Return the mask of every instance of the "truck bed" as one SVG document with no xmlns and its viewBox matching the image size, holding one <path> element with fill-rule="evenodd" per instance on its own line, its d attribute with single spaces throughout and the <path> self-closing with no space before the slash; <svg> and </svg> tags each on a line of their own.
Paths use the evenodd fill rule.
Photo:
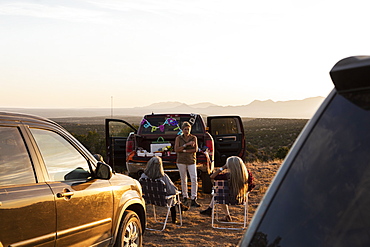
<svg viewBox="0 0 370 247">
<path fill-rule="evenodd" d="M 176 152 L 173 151 L 176 135 L 169 141 L 167 141 L 170 137 L 166 137 L 165 142 L 171 144 L 172 149 L 166 151 L 160 152 L 152 152 L 151 148 L 151 144 L 157 141 L 158 137 L 154 136 L 151 138 L 147 137 L 143 138 L 139 136 L 135 136 L 136 148 L 130 155 L 129 153 L 128 159 L 130 162 L 145 163 L 152 157 L 156 155 L 161 157 L 163 162 L 164 168 L 165 170 L 172 169 L 177 169 L 176 162 L 177 157 Z M 203 163 L 207 161 L 205 154 L 202 152 L 197 152 L 197 163 Z"/>
</svg>

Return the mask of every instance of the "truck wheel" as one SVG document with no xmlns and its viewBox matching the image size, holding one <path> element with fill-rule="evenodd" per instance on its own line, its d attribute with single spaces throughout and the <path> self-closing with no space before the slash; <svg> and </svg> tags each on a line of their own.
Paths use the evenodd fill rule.
<svg viewBox="0 0 370 247">
<path fill-rule="evenodd" d="M 206 194 L 211 194 L 213 185 L 212 186 L 212 182 L 209 174 L 205 173 L 203 173 L 201 174 L 202 184 L 202 192 Z"/>
<path fill-rule="evenodd" d="M 135 179 L 139 179 L 141 177 L 136 173 L 130 173 L 127 175 Z"/>
<path fill-rule="evenodd" d="M 140 219 L 136 213 L 132 211 L 128 210 L 125 214 L 124 213 L 123 220 L 122 219 L 119 231 L 115 245 L 115 247 L 134 246 L 142 246 L 143 237 L 142 226 L 140 220 Z"/>
<path fill-rule="evenodd" d="M 179 180 L 180 180 L 180 174 L 179 173 L 171 172 L 172 173 L 168 173 L 168 175 L 173 182 L 175 182 Z"/>
</svg>

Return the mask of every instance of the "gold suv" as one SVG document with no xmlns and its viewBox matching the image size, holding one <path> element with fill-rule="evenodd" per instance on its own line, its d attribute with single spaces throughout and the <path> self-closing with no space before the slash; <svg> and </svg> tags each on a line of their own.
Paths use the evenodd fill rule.
<svg viewBox="0 0 370 247">
<path fill-rule="evenodd" d="M 142 246 L 142 235 L 145 228 L 145 203 L 142 197 L 141 186 L 136 180 L 121 174 L 113 174 L 111 168 L 106 164 L 97 160 L 81 144 L 59 125 L 50 120 L 34 116 L 21 114 L 0 112 L 0 246 L 125 246 L 134 244 Z"/>
</svg>

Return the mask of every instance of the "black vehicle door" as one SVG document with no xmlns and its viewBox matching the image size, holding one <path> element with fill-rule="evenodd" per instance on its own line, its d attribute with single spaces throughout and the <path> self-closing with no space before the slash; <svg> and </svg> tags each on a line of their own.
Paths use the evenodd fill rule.
<svg viewBox="0 0 370 247">
<path fill-rule="evenodd" d="M 132 132 L 136 133 L 137 129 L 125 121 L 117 119 L 106 119 L 105 122 L 106 146 L 107 159 L 107 163 L 112 167 L 113 171 L 119 172 L 123 172 L 127 171 L 126 164 L 126 142 L 129 135 Z"/>
<path fill-rule="evenodd" d="M 210 117 L 207 117 L 207 125 L 209 133 L 211 134 L 214 140 L 214 160 L 215 166 L 221 166 L 225 164 L 227 158 L 231 156 L 238 156 L 244 160 L 245 156 L 245 137 L 243 124 L 240 116 L 214 116 Z"/>
</svg>

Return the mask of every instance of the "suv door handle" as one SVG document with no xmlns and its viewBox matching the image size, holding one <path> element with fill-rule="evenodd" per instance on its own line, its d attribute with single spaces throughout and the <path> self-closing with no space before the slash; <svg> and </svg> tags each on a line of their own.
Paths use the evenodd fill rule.
<svg viewBox="0 0 370 247">
<path fill-rule="evenodd" d="M 72 192 L 61 192 L 63 193 L 59 193 L 58 192 L 57 197 L 61 198 L 62 197 L 70 197 L 75 194 Z"/>
<path fill-rule="evenodd" d="M 63 192 L 61 192 L 57 193 L 57 197 L 60 198 L 65 197 L 63 198 L 67 200 L 71 199 L 71 198 L 74 194 L 74 192 L 72 192 L 67 189 L 63 189 Z"/>
</svg>

